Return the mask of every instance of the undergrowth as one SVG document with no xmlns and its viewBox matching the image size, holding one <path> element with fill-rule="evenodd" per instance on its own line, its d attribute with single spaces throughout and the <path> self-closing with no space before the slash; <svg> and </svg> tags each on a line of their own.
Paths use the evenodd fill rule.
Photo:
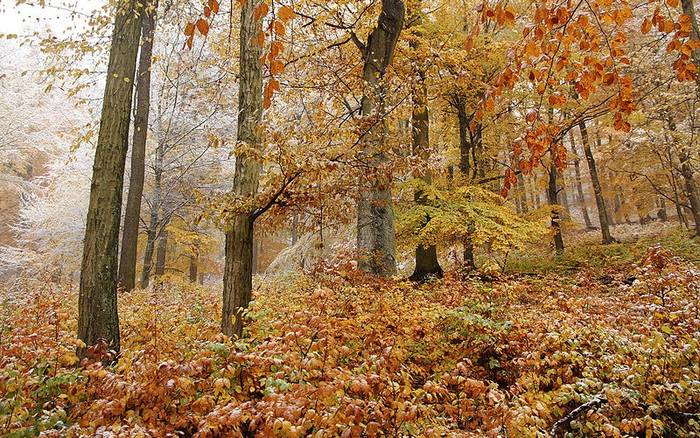
<svg viewBox="0 0 700 438">
<path fill-rule="evenodd" d="M 553 425 L 578 407 L 594 400 L 597 404 L 553 431 L 561 436 L 697 436 L 700 432 L 700 317 L 698 307 L 700 275 L 693 264 L 658 246 L 641 254 L 635 263 L 626 262 L 638 249 L 629 248 L 619 263 L 604 268 L 588 266 L 564 276 L 555 273 L 538 276 L 505 275 L 487 284 L 454 276 L 419 287 L 407 282 L 372 280 L 344 267 L 327 267 L 310 275 L 271 278 L 256 290 L 246 337 L 235 342 L 218 334 L 220 307 L 217 291 L 182 283 L 161 284 L 153 288 L 119 295 L 123 351 L 116 364 L 104 367 L 98 359 L 79 362 L 74 353 L 76 290 L 50 285 L 35 288 L 3 308 L 0 317 L 0 434 L 7 436 L 286 436 L 344 437 L 379 436 L 550 436 Z"/>
</svg>

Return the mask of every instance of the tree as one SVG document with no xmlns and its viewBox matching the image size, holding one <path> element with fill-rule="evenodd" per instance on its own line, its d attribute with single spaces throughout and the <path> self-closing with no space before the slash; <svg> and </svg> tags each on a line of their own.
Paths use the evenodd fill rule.
<svg viewBox="0 0 700 438">
<path fill-rule="evenodd" d="M 428 104 L 428 91 L 426 81 L 426 70 L 423 60 L 417 59 L 413 61 L 417 66 L 415 73 L 415 83 L 412 90 L 413 101 L 411 118 L 412 132 L 412 151 L 427 167 L 430 156 L 430 112 Z M 415 251 L 415 269 L 410 278 L 414 281 L 424 281 L 432 277 L 443 277 L 443 271 L 438 261 L 436 245 L 425 246 L 419 243 Z M 412 20 L 414 26 L 422 25 L 422 2 L 418 0 L 414 11 L 417 17 Z M 417 203 L 423 205 L 429 202 L 422 188 L 415 190 L 414 198 Z M 432 183 L 431 170 L 427 169 L 420 171 L 422 182 L 428 186 Z M 411 46 L 414 50 L 418 49 L 422 34 L 421 30 L 414 32 L 414 38 L 411 42 Z"/>
<path fill-rule="evenodd" d="M 610 233 L 610 228 L 608 218 L 608 214 L 601 184 L 600 183 L 596 162 L 591 148 L 589 134 L 585 121 L 581 121 L 579 125 L 584 153 L 588 164 L 590 177 L 592 182 L 595 197 L 602 237 L 602 244 L 609 244 L 615 242 Z"/>
<path fill-rule="evenodd" d="M 243 197 L 251 197 L 257 193 L 261 166 L 254 153 L 261 147 L 261 122 L 263 109 L 262 88 L 262 46 L 256 40 L 262 29 L 260 16 L 256 12 L 257 1 L 253 0 L 244 0 L 241 9 L 240 38 L 240 64 L 239 107 L 237 141 L 238 152 L 236 159 L 233 187 L 233 195 Z M 254 212 L 237 212 L 226 224 L 225 263 L 223 283 L 223 302 L 221 328 L 224 335 L 241 337 L 243 332 L 243 313 L 251 299 L 252 290 L 254 222 L 256 218 Z"/>
<path fill-rule="evenodd" d="M 142 20 L 142 4 L 136 0 L 131 0 L 118 3 L 112 37 L 94 166 L 86 226 L 79 294 L 78 338 L 88 347 L 103 341 L 115 352 L 120 351 L 119 319 L 117 309 L 117 265 L 119 226 L 121 218 L 122 194 L 125 162 L 127 151 L 133 86 Z M 86 348 L 80 348 L 79 353 L 84 355 Z"/>
<path fill-rule="evenodd" d="M 146 142 L 149 125 L 152 57 L 156 26 L 156 20 L 158 1 L 154 0 L 152 4 L 146 6 L 142 27 L 141 46 L 136 84 L 136 107 L 134 123 L 131 158 L 131 171 L 129 183 L 129 189 L 125 213 L 118 276 L 121 287 L 127 292 L 135 287 L 136 264 L 141 206 L 144 184 L 146 147 Z"/>
<path fill-rule="evenodd" d="M 386 169 L 387 159 L 383 146 L 385 134 L 384 121 L 385 108 L 384 103 L 386 89 L 384 85 L 384 77 L 393 57 L 400 33 L 404 25 L 405 7 L 403 0 L 383 0 L 377 25 L 369 36 L 366 45 L 361 48 L 364 60 L 363 78 L 367 85 L 362 97 L 361 112 L 370 128 L 363 143 L 363 155 L 367 172 L 366 182 L 361 183 L 357 209 L 357 247 L 359 254 L 358 266 L 362 271 L 381 276 L 390 276 L 396 273 L 396 251 L 394 213 L 392 208 L 390 171 Z"/>
</svg>

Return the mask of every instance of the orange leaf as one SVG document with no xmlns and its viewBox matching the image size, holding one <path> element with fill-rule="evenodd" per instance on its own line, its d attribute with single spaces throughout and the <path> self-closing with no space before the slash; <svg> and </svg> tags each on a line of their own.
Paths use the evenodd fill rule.
<svg viewBox="0 0 700 438">
<path fill-rule="evenodd" d="M 286 32 L 286 29 L 284 25 L 281 21 L 277 20 L 273 22 L 273 25 L 274 31 L 276 35 L 284 36 Z"/>
<path fill-rule="evenodd" d="M 214 14 L 217 14 L 219 11 L 219 4 L 217 0 L 209 0 L 208 5 L 211 10 Z"/>
<path fill-rule="evenodd" d="M 208 35 L 209 30 L 209 26 L 207 22 L 203 19 L 201 18 L 197 20 L 196 25 L 197 28 L 201 34 L 205 36 Z"/>
<path fill-rule="evenodd" d="M 285 68 L 285 66 L 283 62 L 278 60 L 273 60 L 270 65 L 270 70 L 272 75 L 275 75 L 283 72 Z"/>
<path fill-rule="evenodd" d="M 287 6 L 282 6 L 279 10 L 277 14 L 280 19 L 284 21 L 287 21 L 294 17 L 295 13 L 294 11 L 291 7 Z"/>
<path fill-rule="evenodd" d="M 194 32 L 195 28 L 194 24 L 188 22 L 185 27 L 184 32 L 185 35 L 188 36 L 192 36 Z"/>
<path fill-rule="evenodd" d="M 211 8 L 209 6 L 205 6 L 204 10 L 204 14 L 207 18 L 211 16 Z"/>
<path fill-rule="evenodd" d="M 254 19 L 257 21 L 261 19 L 267 15 L 269 11 L 269 7 L 267 3 L 263 2 L 258 5 L 255 9 L 254 14 Z"/>
</svg>

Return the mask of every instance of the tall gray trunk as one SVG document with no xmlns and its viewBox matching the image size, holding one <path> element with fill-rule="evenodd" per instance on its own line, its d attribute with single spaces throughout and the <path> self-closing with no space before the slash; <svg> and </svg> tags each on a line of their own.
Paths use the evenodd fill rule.
<svg viewBox="0 0 700 438">
<path fill-rule="evenodd" d="M 129 188 L 125 213 L 118 276 L 119 283 L 125 292 L 133 289 L 135 285 L 136 263 L 141 205 L 144 185 L 146 141 L 147 137 L 150 108 L 151 70 L 158 0 L 154 0 L 146 8 L 142 26 L 141 46 L 136 85 L 136 108 L 134 122 L 131 159 L 131 170 L 129 182 Z"/>
<path fill-rule="evenodd" d="M 602 244 L 609 244 L 615 242 L 610 233 L 608 214 L 599 178 L 595 161 L 590 144 L 590 140 L 587 127 L 583 120 L 579 124 L 582 140 L 582 144 L 589 168 L 589 172 L 594 192 L 602 236 Z"/>
<path fill-rule="evenodd" d="M 243 333 L 242 312 L 248 307 L 252 292 L 254 212 L 238 213 L 226 224 L 225 262 L 223 284 L 223 302 L 221 328 L 223 333 L 229 336 L 241 337 Z M 262 118 L 263 105 L 262 98 L 262 47 L 255 42 L 255 38 L 262 30 L 261 21 L 255 19 L 255 8 L 259 2 L 255 0 L 244 0 L 241 9 L 240 40 L 240 55 L 239 110 L 237 140 L 239 144 L 256 149 L 260 149 L 261 141 L 260 125 Z M 254 156 L 246 153 L 237 154 L 232 192 L 237 196 L 248 197 L 254 196 L 258 189 L 261 165 Z"/>
<path fill-rule="evenodd" d="M 120 348 L 119 319 L 117 309 L 117 286 L 118 246 L 124 173 L 128 141 L 133 89 L 142 18 L 140 2 L 134 0 L 121 2 L 117 11 L 113 31 L 99 131 L 94 163 L 84 243 L 79 293 L 78 337 L 88 347 L 103 341 L 113 350 L 118 352 Z M 78 353 L 84 356 L 86 349 L 80 348 Z"/>
<path fill-rule="evenodd" d="M 382 7 L 377 26 L 369 36 L 364 52 L 364 63 L 363 78 L 366 83 L 366 89 L 362 99 L 361 109 L 363 118 L 373 125 L 363 139 L 362 152 L 367 171 L 360 188 L 357 211 L 358 216 L 357 233 L 358 267 L 365 272 L 381 276 L 391 276 L 397 272 L 396 259 L 395 225 L 391 194 L 391 172 L 386 167 L 388 159 L 383 148 L 386 129 L 384 119 L 386 88 L 384 82 L 385 73 L 392 60 L 400 33 L 404 23 L 405 7 L 403 0 L 382 0 Z"/>
</svg>

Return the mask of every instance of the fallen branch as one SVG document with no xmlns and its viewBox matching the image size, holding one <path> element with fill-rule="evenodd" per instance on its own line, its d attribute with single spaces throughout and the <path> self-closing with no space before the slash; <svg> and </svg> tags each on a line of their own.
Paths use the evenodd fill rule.
<svg viewBox="0 0 700 438">
<path fill-rule="evenodd" d="M 607 399 L 602 396 L 598 395 L 588 402 L 579 406 L 573 410 L 567 415 L 556 422 L 552 427 L 550 431 L 550 435 L 552 438 L 556 438 L 560 430 L 568 426 L 570 422 L 578 418 L 588 411 L 607 403 Z"/>
</svg>

